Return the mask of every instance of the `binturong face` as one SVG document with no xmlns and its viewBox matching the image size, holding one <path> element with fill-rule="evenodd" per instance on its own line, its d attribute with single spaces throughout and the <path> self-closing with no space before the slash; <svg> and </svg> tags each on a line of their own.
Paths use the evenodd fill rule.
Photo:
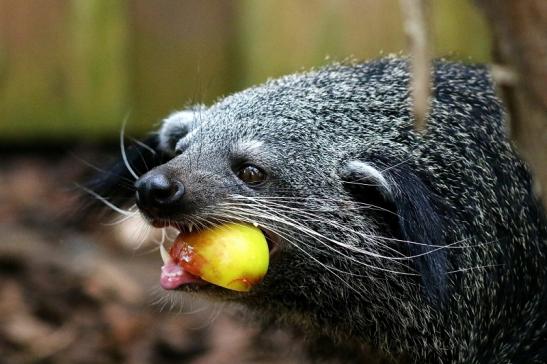
<svg viewBox="0 0 547 364">
<path fill-rule="evenodd" d="M 219 286 L 216 282 L 195 275 L 187 249 L 166 244 L 164 255 L 165 264 L 159 281 L 164 289 L 198 292 L 226 300 L 239 301 L 261 307 L 275 305 L 298 308 L 321 301 L 326 293 L 332 298 L 339 292 L 341 299 L 349 291 L 359 291 L 360 270 L 368 264 L 363 255 L 376 256 L 380 252 L 372 244 L 366 245 L 376 230 L 374 221 L 362 212 L 368 207 L 352 199 L 340 175 L 340 161 L 344 156 L 343 149 L 336 148 L 333 140 L 327 136 L 319 142 L 315 133 L 283 116 L 256 118 L 242 113 L 245 109 L 232 107 L 235 100 L 209 109 L 202 108 L 176 113 L 166 119 L 159 133 L 160 147 L 173 158 L 142 175 L 136 183 L 136 200 L 140 211 L 154 227 L 172 226 L 181 231 L 176 245 L 197 235 L 206 237 L 213 231 L 216 239 L 222 239 L 227 226 L 234 224 L 257 227 L 264 236 L 269 260 L 266 272 L 243 291 Z M 216 247 L 224 252 L 203 257 L 212 269 L 222 269 L 220 260 L 231 253 L 231 245 L 220 244 Z M 244 265 L 248 259 L 257 259 L 251 246 L 248 251 L 238 249 L 235 259 Z M 359 277 L 355 283 L 348 282 L 351 277 Z M 201 243 L 213 247 L 216 241 Z"/>
<path fill-rule="evenodd" d="M 126 161 L 136 164 L 154 148 L 154 157 L 144 165 L 156 164 L 139 176 L 132 193 L 143 216 L 156 228 L 173 227 L 181 232 L 175 242 L 166 242 L 163 250 L 164 266 L 158 278 L 162 287 L 170 291 L 194 292 L 216 299 L 241 303 L 255 309 L 265 320 L 298 323 L 303 327 L 317 329 L 341 327 L 372 332 L 407 325 L 420 328 L 423 323 L 414 314 L 414 303 L 424 301 L 439 303 L 443 298 L 445 261 L 444 250 L 435 251 L 442 225 L 428 189 L 409 168 L 409 156 L 394 152 L 399 150 L 395 125 L 383 130 L 377 115 L 363 116 L 357 121 L 354 107 L 345 103 L 336 103 L 336 96 L 346 100 L 355 94 L 351 88 L 332 91 L 337 82 L 324 83 L 328 90 L 308 92 L 309 82 L 304 76 L 271 83 L 230 96 L 208 108 L 201 106 L 175 113 L 165 119 L 159 131 L 150 138 L 147 149 L 129 151 Z M 243 276 L 245 285 L 234 289 L 227 277 L 243 267 L 254 270 L 252 276 Z M 388 313 L 393 310 L 402 313 L 396 319 Z M 221 259 L 233 259 L 230 265 Z M 403 107 L 392 102 L 389 107 Z M 265 247 L 267 253 L 256 253 Z M 242 227 L 234 233 L 233 226 Z"/>
</svg>

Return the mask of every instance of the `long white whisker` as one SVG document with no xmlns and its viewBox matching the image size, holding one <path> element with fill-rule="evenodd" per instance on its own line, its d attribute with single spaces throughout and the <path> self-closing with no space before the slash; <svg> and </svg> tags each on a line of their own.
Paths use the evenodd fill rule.
<svg viewBox="0 0 547 364">
<path fill-rule="evenodd" d="M 131 213 L 131 215 L 123 215 L 117 218 L 113 221 L 109 223 L 104 223 L 105 226 L 112 226 L 117 225 L 132 219 L 138 216 L 139 212 L 138 210 L 134 210 L 132 209 L 136 206 L 134 205 L 127 210 L 125 210 Z"/>
<path fill-rule="evenodd" d="M 354 257 L 344 254 L 328 244 L 321 240 L 321 238 L 332 240 L 327 238 L 313 230 L 299 224 L 288 221 L 275 215 L 268 216 L 255 211 L 249 211 L 249 209 L 233 207 L 230 209 L 236 209 L 241 214 L 247 214 L 249 219 L 257 216 L 258 213 L 262 217 L 266 217 L 270 220 L 286 225 L 315 239 L 325 247 L 346 258 L 360 265 L 368 267 L 372 269 L 398 274 L 407 275 L 416 275 L 415 273 L 401 272 L 375 266 L 358 260 Z M 371 252 L 370 256 L 383 257 Z"/>
<path fill-rule="evenodd" d="M 342 278 L 337 272 L 346 275 L 354 276 L 359 277 L 363 276 L 349 272 L 343 271 L 339 269 L 325 264 L 320 261 L 300 246 L 301 245 L 311 248 L 315 249 L 315 247 L 312 247 L 300 240 L 296 239 L 300 244 L 298 244 L 291 240 L 295 237 L 290 237 L 285 233 L 286 229 L 282 229 L 277 226 L 272 226 L 261 222 L 261 226 L 273 232 L 281 237 L 285 241 L 308 257 L 309 258 L 339 279 L 341 280 L 344 285 L 355 292 L 359 295 L 363 294 L 350 285 L 347 280 Z M 235 218 L 240 221 L 251 222 L 253 219 L 248 218 L 244 216 L 233 216 L 226 214 L 227 218 L 226 221 L 231 221 Z M 220 220 L 224 220 L 222 218 L 214 217 Z"/>
<path fill-rule="evenodd" d="M 129 112 L 125 118 L 124 118 L 120 132 L 120 147 L 123 161 L 126 167 L 131 174 L 135 179 L 135 180 L 139 179 L 139 177 L 134 171 L 130 165 L 126 154 L 124 141 L 125 129 L 129 116 Z"/>
<path fill-rule="evenodd" d="M 284 221 L 277 221 L 289 225 L 311 237 L 318 238 L 317 240 L 321 242 L 325 240 L 337 245 L 346 249 L 377 258 L 381 258 L 393 260 L 401 259 L 400 257 L 396 259 L 392 257 L 385 256 L 377 253 L 371 252 L 355 246 L 347 244 L 345 244 L 331 238 L 327 237 L 320 233 L 315 230 L 306 227 L 300 224 L 296 220 L 286 217 L 288 216 L 283 216 L 282 219 Z M 267 209 L 278 216 L 282 216 L 275 210 L 263 204 L 262 207 Z M 328 249 L 335 250 L 333 247 L 328 244 L 324 244 Z M 347 258 L 353 258 L 351 257 L 346 255 Z M 406 257 L 402 259 L 408 260 Z M 363 264 L 362 261 L 358 263 Z M 339 254 L 341 253 L 336 250 Z"/>
<path fill-rule="evenodd" d="M 129 137 L 130 140 L 152 153 L 154 155 L 158 154 L 157 153 L 154 149 L 137 139 L 132 137 Z"/>
<path fill-rule="evenodd" d="M 490 265 L 482 265 L 473 267 L 463 268 L 458 269 L 446 272 L 445 274 L 452 274 L 461 272 L 465 272 L 473 270 L 477 270 L 487 268 L 492 268 L 496 267 L 503 266 L 503 264 L 492 264 Z"/>
<path fill-rule="evenodd" d="M 367 241 L 373 241 L 376 237 L 375 235 L 371 235 L 363 233 L 337 223 L 328 219 L 326 219 L 314 213 L 297 208 L 293 208 L 286 205 L 282 205 L 271 201 L 265 204 L 275 207 L 270 210 L 277 212 L 276 207 L 286 213 L 296 214 L 301 217 L 302 216 L 307 217 L 306 221 L 313 222 L 317 222 L 328 225 L 332 226 L 340 231 L 344 231 L 346 234 L 351 233 L 356 236 L 360 237 Z M 391 247 L 380 242 L 379 242 L 382 246 L 391 251 L 397 254 L 402 255 L 402 253 Z M 360 248 L 354 247 L 356 249 L 360 250 Z M 362 253 L 366 254 L 364 250 Z"/>
<path fill-rule="evenodd" d="M 384 237 L 383 240 L 387 240 L 431 247 L 434 248 L 426 252 L 409 256 L 399 257 L 386 257 L 382 255 L 377 255 L 377 257 L 383 258 L 387 258 L 391 260 L 408 260 L 424 256 L 440 250 L 454 248 L 463 248 L 465 247 L 456 246 L 469 239 L 463 239 L 449 244 L 443 245 L 428 244 Z M 362 237 L 366 240 L 377 239 L 379 236 L 370 235 L 359 232 L 330 220 L 318 218 L 316 215 L 304 212 L 298 211 L 298 209 L 293 209 L 305 216 L 311 216 L 310 221 L 319 222 L 330 225 L 336 228 L 341 229 Z M 360 249 L 360 248 L 345 244 L 341 244 L 337 241 L 332 240 L 330 241 L 343 247 L 360 253 L 369 254 L 369 252 Z M 401 255 L 403 254 L 388 246 L 382 245 L 386 248 Z M 290 209 L 292 208 L 274 203 L 269 203 L 285 209 Z M 480 244 L 476 246 L 481 246 L 485 244 Z M 270 209 L 275 212 L 275 209 Z"/>
<path fill-rule="evenodd" d="M 77 184 L 77 187 L 94 197 L 101 202 L 116 212 L 117 212 L 123 215 L 131 217 L 135 215 L 135 211 L 127 211 L 120 208 L 115 205 L 107 200 L 106 198 L 91 190 L 81 185 Z"/>
<path fill-rule="evenodd" d="M 331 209 L 333 210 L 325 210 L 324 206 L 318 209 L 312 209 L 312 211 L 338 211 L 341 207 L 345 210 L 361 210 L 365 209 L 382 211 L 388 213 L 398 216 L 396 213 L 385 208 L 371 204 L 344 199 L 340 199 L 319 197 L 302 197 L 268 196 L 252 196 L 254 197 L 239 195 L 232 195 L 231 198 L 246 200 L 250 199 L 267 200 L 278 200 L 293 204 L 305 204 L 311 201 L 323 203 L 326 202 L 338 204 Z M 310 209 L 308 205 L 303 209 Z M 339 205 L 341 203 L 343 207 Z"/>
<path fill-rule="evenodd" d="M 387 167 L 380 171 L 380 173 L 383 173 L 391 169 L 395 168 L 412 160 L 412 157 L 410 157 L 406 159 L 395 164 L 391 166 Z"/>
<path fill-rule="evenodd" d="M 466 238 L 447 245 L 430 244 L 388 237 L 367 234 L 349 229 L 354 233 L 359 235 L 366 239 L 374 239 L 385 240 L 393 242 L 403 243 L 415 245 L 424 246 L 443 249 L 450 248 L 452 249 L 457 248 L 461 249 L 465 248 L 482 246 L 485 244 L 480 244 L 472 246 L 455 246 L 468 240 L 470 240 Z M 333 221 L 318 218 L 316 215 L 310 213 L 309 211 L 325 212 L 321 210 L 311 210 L 301 209 L 300 207 L 296 208 L 267 201 L 266 203 L 275 206 L 277 206 L 285 210 L 295 211 L 302 215 L 310 216 L 314 219 L 313 221 L 325 223 L 347 231 L 348 227 L 339 224 Z M 238 195 L 234 195 L 233 197 L 252 201 L 259 200 L 264 197 L 250 197 Z M 292 201 L 289 197 L 288 202 Z"/>
<path fill-rule="evenodd" d="M 458 248 L 462 248 L 464 247 L 457 246 L 468 239 L 464 239 L 445 245 L 437 245 L 417 243 L 415 244 L 433 247 L 434 248 L 422 253 L 399 257 L 386 256 L 384 255 L 368 251 L 352 245 L 344 244 L 336 240 L 326 237 L 314 230 L 308 229 L 304 227 L 300 227 L 301 231 L 306 233 L 311 232 L 309 235 L 318 235 L 319 237 L 344 248 L 358 253 L 380 258 L 387 259 L 391 261 L 406 261 L 425 256 L 444 249 Z M 376 238 L 376 236 L 366 235 L 359 232 L 325 219 L 319 219 L 313 215 L 310 215 L 314 217 L 311 221 L 319 222 L 324 224 L 328 224 L 336 228 L 348 231 L 358 236 L 360 236 L 367 241 L 370 241 Z M 341 253 L 334 249 L 329 244 L 324 244 L 330 249 L 335 251 L 349 259 L 353 260 L 352 257 Z M 404 255 L 402 253 L 386 245 L 382 244 L 383 247 L 400 255 Z M 270 211 L 280 216 L 281 216 L 276 209 L 269 208 Z M 299 225 L 301 225 L 294 220 L 289 218 L 289 220 Z M 263 204 L 262 204 L 263 209 L 269 207 Z M 316 239 L 321 243 L 323 243 L 322 239 Z M 277 205 L 282 208 L 288 208 L 285 206 Z M 414 242 L 402 241 L 406 243 L 412 243 Z M 285 214 L 283 217 L 288 218 Z M 398 241 L 402 240 L 392 239 Z"/>
</svg>

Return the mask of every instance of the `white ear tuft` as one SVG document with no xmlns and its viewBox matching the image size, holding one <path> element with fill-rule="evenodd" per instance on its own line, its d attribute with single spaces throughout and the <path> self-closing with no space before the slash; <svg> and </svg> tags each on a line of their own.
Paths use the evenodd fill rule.
<svg viewBox="0 0 547 364">
<path fill-rule="evenodd" d="M 372 182 L 377 185 L 384 190 L 383 192 L 389 195 L 393 194 L 392 193 L 392 187 L 388 180 L 384 176 L 381 171 L 372 165 L 368 163 L 359 160 L 355 160 L 348 163 L 347 168 L 355 174 L 362 176 L 360 179 L 362 183 Z"/>
<path fill-rule="evenodd" d="M 200 109 L 191 109 L 189 110 L 184 110 L 173 113 L 163 120 L 159 133 L 159 149 L 168 154 L 174 154 L 175 147 L 178 141 L 189 133 L 194 127 L 194 125 L 197 121 Z"/>
</svg>

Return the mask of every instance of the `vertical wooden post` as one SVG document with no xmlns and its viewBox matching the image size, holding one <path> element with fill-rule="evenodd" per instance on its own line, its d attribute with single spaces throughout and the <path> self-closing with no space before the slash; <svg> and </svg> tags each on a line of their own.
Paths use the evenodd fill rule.
<svg viewBox="0 0 547 364">
<path fill-rule="evenodd" d="M 413 110 L 415 118 L 415 126 L 418 131 L 424 131 L 426 126 L 426 120 L 430 104 L 431 82 L 431 64 L 430 17 L 430 5 L 428 0 L 400 0 L 400 4 L 404 17 L 404 23 L 411 59 L 411 66 L 412 78 L 410 86 L 413 104 Z"/>
<path fill-rule="evenodd" d="M 545 190 L 547 183 L 547 0 L 476 0 L 483 10 L 492 28 L 494 39 L 494 61 L 508 72 L 498 72 L 493 75 L 500 75 L 515 74 L 512 78 L 503 77 L 496 79 L 501 87 L 505 104 L 509 113 L 512 138 L 516 143 L 520 151 L 533 170 L 536 180 L 536 191 L 543 199 L 544 204 L 547 208 L 547 194 Z"/>
</svg>

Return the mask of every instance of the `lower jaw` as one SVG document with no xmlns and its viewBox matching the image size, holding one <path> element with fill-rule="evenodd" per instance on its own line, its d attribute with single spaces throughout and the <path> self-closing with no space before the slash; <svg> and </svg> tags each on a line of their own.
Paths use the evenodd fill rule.
<svg viewBox="0 0 547 364">
<path fill-rule="evenodd" d="M 199 277 L 192 274 L 185 270 L 172 260 L 168 260 L 161 268 L 160 284 L 163 289 L 168 290 L 173 290 L 186 285 L 202 285 L 207 283 Z"/>
</svg>

